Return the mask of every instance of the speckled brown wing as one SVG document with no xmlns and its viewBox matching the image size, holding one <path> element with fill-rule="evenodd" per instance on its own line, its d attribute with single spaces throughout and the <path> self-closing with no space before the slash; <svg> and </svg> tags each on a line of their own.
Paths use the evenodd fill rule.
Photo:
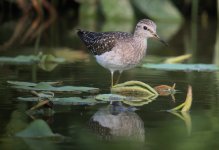
<svg viewBox="0 0 219 150">
<path fill-rule="evenodd" d="M 122 32 L 92 32 L 79 30 L 77 33 L 80 38 L 84 43 L 88 49 L 92 52 L 92 54 L 96 55 L 100 55 L 104 53 L 112 50 L 112 49 L 115 45 L 118 40 L 124 39 L 132 36 L 128 33 Z"/>
</svg>

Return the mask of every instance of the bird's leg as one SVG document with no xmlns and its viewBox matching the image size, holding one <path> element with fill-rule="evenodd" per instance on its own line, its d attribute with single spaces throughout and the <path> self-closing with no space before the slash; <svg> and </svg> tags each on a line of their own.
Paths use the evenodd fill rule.
<svg viewBox="0 0 219 150">
<path fill-rule="evenodd" d="M 121 71 L 123 70 L 119 71 L 119 75 L 117 79 L 115 84 L 118 84 L 123 71 Z"/>
<path fill-rule="evenodd" d="M 114 71 L 111 71 L 111 87 L 113 87 L 113 81 L 114 83 L 113 79 Z"/>
</svg>

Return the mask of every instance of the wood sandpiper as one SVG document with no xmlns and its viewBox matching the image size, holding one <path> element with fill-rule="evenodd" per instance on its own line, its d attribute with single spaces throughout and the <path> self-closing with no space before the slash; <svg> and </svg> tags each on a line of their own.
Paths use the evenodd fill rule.
<svg viewBox="0 0 219 150">
<path fill-rule="evenodd" d="M 88 49 L 95 56 L 98 63 L 106 69 L 110 70 L 111 74 L 111 86 L 113 86 L 113 75 L 115 71 L 119 71 L 120 74 L 124 71 L 135 67 L 142 60 L 146 53 L 147 45 L 147 38 L 155 38 L 166 45 L 168 44 L 158 36 L 156 32 L 156 24 L 152 21 L 148 19 L 141 19 L 137 24 L 134 33 L 132 34 L 124 32 L 96 32 L 84 31 L 79 28 L 77 33 L 80 38 L 84 43 Z"/>
</svg>

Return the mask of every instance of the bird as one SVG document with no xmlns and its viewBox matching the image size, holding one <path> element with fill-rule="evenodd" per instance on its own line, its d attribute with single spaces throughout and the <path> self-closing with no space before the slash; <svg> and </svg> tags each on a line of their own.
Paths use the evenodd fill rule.
<svg viewBox="0 0 219 150">
<path fill-rule="evenodd" d="M 120 31 L 97 32 L 93 32 L 80 29 L 77 29 L 77 34 L 81 40 L 85 45 L 90 52 L 95 56 L 97 62 L 102 66 L 107 69 L 111 72 L 111 88 L 114 85 L 113 80 L 114 72 L 119 71 L 120 75 L 124 71 L 135 67 L 139 64 L 146 54 L 147 46 L 147 38 L 154 38 L 166 45 L 169 45 L 165 41 L 160 38 L 156 32 L 156 24 L 152 20 L 148 19 L 141 19 L 137 24 L 133 33 L 122 32 Z"/>
</svg>

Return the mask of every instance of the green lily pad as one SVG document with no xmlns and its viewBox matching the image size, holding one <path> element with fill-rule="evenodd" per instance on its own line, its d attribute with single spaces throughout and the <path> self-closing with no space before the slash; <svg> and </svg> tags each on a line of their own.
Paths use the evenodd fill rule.
<svg viewBox="0 0 219 150">
<path fill-rule="evenodd" d="M 37 62 L 39 62 L 40 59 L 38 59 L 40 58 L 34 55 L 30 55 L 28 56 L 19 55 L 21 56 L 13 57 L 0 57 L 0 63 L 7 64 L 33 64 Z"/>
<path fill-rule="evenodd" d="M 8 84 L 19 86 L 25 86 L 32 87 L 37 86 L 37 83 L 28 82 L 18 81 L 7 81 Z M 58 82 L 39 82 L 41 83 L 45 83 L 51 85 L 58 85 L 62 82 L 56 81 Z"/>
<path fill-rule="evenodd" d="M 38 84 L 29 82 L 15 81 L 7 81 L 8 85 L 9 84 L 20 86 L 25 86 L 32 87 L 37 85 Z"/>
<path fill-rule="evenodd" d="M 20 90 L 33 91 L 44 91 L 61 92 L 69 92 L 77 94 L 79 94 L 83 92 L 95 93 L 99 92 L 99 89 L 97 88 L 90 87 L 74 86 L 53 86 L 50 84 L 54 82 L 41 82 L 37 84 L 36 84 L 29 82 L 27 82 L 11 81 L 7 83 L 14 85 L 10 87 Z"/>
<path fill-rule="evenodd" d="M 15 134 L 16 137 L 29 138 L 47 138 L 62 137 L 62 136 L 58 134 L 54 134 L 50 128 L 45 121 L 41 120 L 36 120 L 31 123 L 30 124 L 27 128 Z"/>
<path fill-rule="evenodd" d="M 213 64 L 143 64 L 142 66 L 143 68 L 154 69 L 160 70 L 175 71 L 218 71 L 219 69 L 219 67 Z"/>
<path fill-rule="evenodd" d="M 94 98 L 83 98 L 85 99 L 78 97 L 67 97 L 65 98 L 53 98 L 49 100 L 54 104 L 59 105 L 94 105 L 101 102 L 96 101 Z M 26 97 L 28 98 L 21 97 L 16 98 L 20 101 L 27 101 L 32 102 L 36 102 L 40 99 L 37 97 Z"/>
<path fill-rule="evenodd" d="M 0 57 L 0 63 L 5 64 L 28 64 L 45 63 L 64 63 L 65 61 L 65 59 L 63 58 L 59 58 L 54 56 L 50 54 L 44 54 L 40 53 L 37 55 L 32 55 L 24 56 L 26 55 L 21 55 L 14 57 Z"/>
<path fill-rule="evenodd" d="M 67 98 L 57 98 L 53 99 L 54 104 L 67 105 L 94 105 L 98 103 L 94 98 L 87 98 L 83 99 L 79 97 L 69 97 Z"/>
<path fill-rule="evenodd" d="M 32 94 L 36 96 L 40 99 L 50 99 L 54 97 L 54 93 L 52 92 L 45 92 L 43 91 L 38 93 L 35 91 L 31 91 Z"/>
</svg>

